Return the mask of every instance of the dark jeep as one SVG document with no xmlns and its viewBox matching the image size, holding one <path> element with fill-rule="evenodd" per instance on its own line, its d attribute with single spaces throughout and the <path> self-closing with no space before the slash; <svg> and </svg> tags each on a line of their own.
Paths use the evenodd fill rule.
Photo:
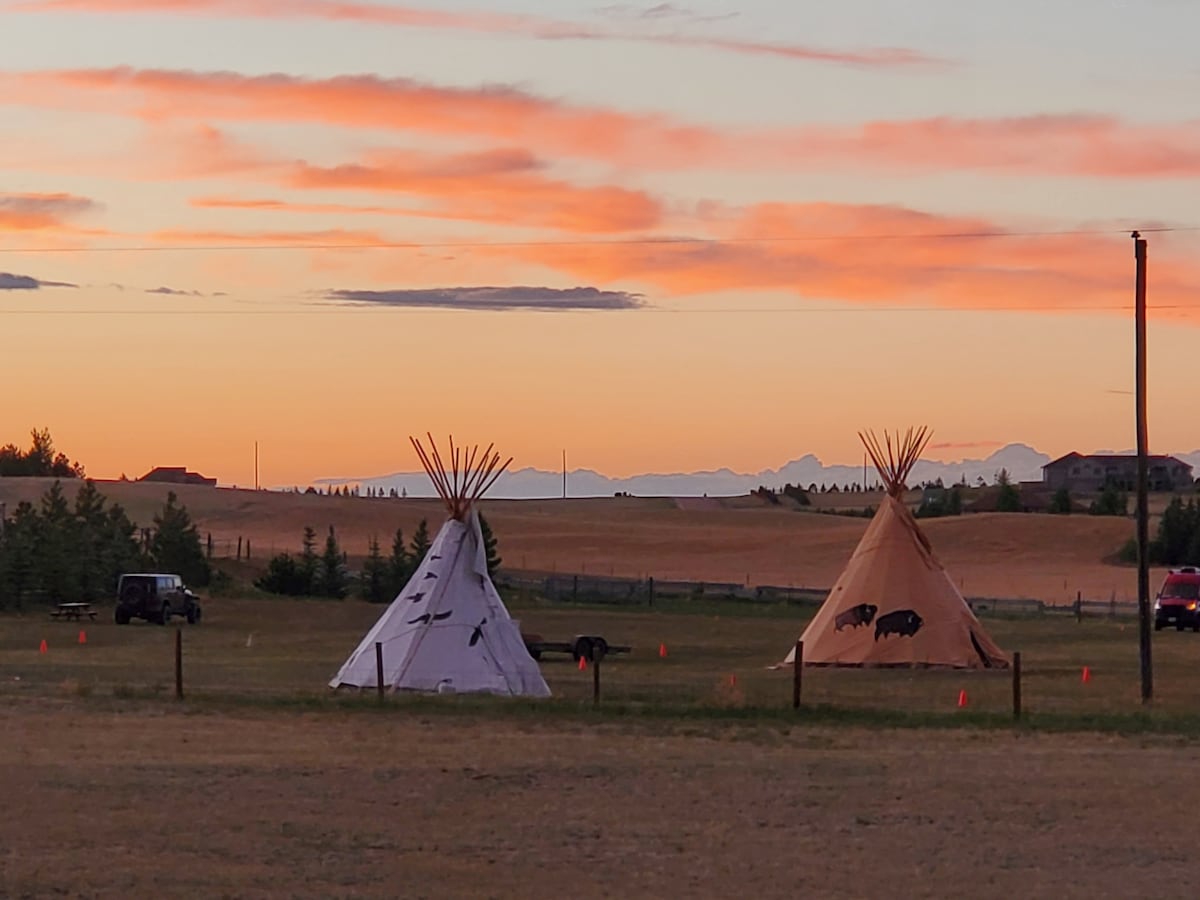
<svg viewBox="0 0 1200 900">
<path fill-rule="evenodd" d="M 168 623 L 172 615 L 185 617 L 189 623 L 198 624 L 201 617 L 201 608 L 195 594 L 185 587 L 179 575 L 137 573 L 120 575 L 114 617 L 117 625 L 127 624 L 134 617 L 164 625 Z"/>
</svg>

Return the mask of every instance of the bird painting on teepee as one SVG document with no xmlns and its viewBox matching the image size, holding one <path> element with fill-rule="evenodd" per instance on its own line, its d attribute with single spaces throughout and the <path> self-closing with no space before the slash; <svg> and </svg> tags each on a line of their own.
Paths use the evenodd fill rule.
<svg viewBox="0 0 1200 900">
<path fill-rule="evenodd" d="M 907 478 L 933 433 L 924 427 L 893 436 L 885 433 L 882 445 L 871 431 L 859 435 L 885 486 L 886 494 L 840 577 L 802 636 L 805 664 L 845 666 L 939 666 L 961 668 L 1007 668 L 1008 657 L 990 638 L 935 555 L 930 542 L 903 501 Z M 793 663 L 794 648 L 784 663 Z"/>
<path fill-rule="evenodd" d="M 448 511 L 448 517 L 410 579 L 330 682 L 330 687 L 374 687 L 377 682 L 376 642 L 382 644 L 384 683 L 392 690 L 447 692 L 488 692 L 497 694 L 546 697 L 551 693 L 522 639 L 518 623 L 510 617 L 488 573 L 485 548 L 475 504 L 508 466 L 489 444 L 487 449 L 456 447 L 450 438 L 447 467 L 431 435 L 428 449 L 410 437 L 414 449 Z"/>
</svg>

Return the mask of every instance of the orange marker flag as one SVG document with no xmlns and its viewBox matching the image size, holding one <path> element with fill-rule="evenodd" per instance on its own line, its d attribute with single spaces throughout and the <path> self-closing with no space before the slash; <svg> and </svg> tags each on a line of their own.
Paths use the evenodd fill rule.
<svg viewBox="0 0 1200 900">
<path fill-rule="evenodd" d="M 665 658 L 668 656 L 668 652 L 665 643 L 660 643 L 659 652 L 660 658 Z"/>
<path fill-rule="evenodd" d="M 40 644 L 39 651 L 40 654 L 46 654 L 48 651 L 47 643 L 45 639 L 42 639 Z"/>
<path fill-rule="evenodd" d="M 79 633 L 78 642 L 79 644 L 83 645 L 87 643 L 87 638 L 85 630 L 81 630 Z"/>
<path fill-rule="evenodd" d="M 1091 679 L 1090 670 L 1089 666 L 1084 666 L 1082 670 L 1081 681 L 1083 683 L 1089 683 Z"/>
<path fill-rule="evenodd" d="M 968 701 L 967 692 L 964 690 L 960 690 L 957 704 L 959 708 L 964 708 L 968 706 Z"/>
<path fill-rule="evenodd" d="M 585 671 L 587 668 L 587 663 L 586 658 L 581 656 L 579 659 L 578 668 L 581 671 Z"/>
</svg>

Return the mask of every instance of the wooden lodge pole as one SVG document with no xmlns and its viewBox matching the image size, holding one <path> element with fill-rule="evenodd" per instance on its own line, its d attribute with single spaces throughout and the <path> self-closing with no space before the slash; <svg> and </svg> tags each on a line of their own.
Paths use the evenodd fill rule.
<svg viewBox="0 0 1200 900">
<path fill-rule="evenodd" d="M 1021 658 L 1021 651 L 1014 651 L 1012 661 L 1012 691 L 1013 713 L 1014 720 L 1020 720 L 1022 712 Z"/>
<path fill-rule="evenodd" d="M 377 679 L 377 694 L 380 701 L 382 702 L 384 698 L 384 681 L 383 658 L 383 647 L 382 642 L 376 641 L 375 646 L 376 669 Z"/>
<path fill-rule="evenodd" d="M 1149 582 L 1148 489 L 1147 369 L 1146 280 L 1147 242 L 1134 230 L 1136 271 L 1135 284 L 1135 368 L 1137 464 L 1137 514 L 1136 521 L 1138 573 L 1137 578 L 1141 683 L 1141 699 L 1143 704 L 1150 704 L 1153 696 L 1153 683 L 1151 649 L 1151 611 Z"/>
<path fill-rule="evenodd" d="M 792 701 L 793 709 L 799 709 L 801 705 L 802 677 L 803 663 L 803 650 L 804 646 L 802 640 L 797 640 L 795 648 L 793 674 L 793 694 Z"/>
<path fill-rule="evenodd" d="M 181 700 L 184 698 L 183 677 L 182 654 L 182 629 L 177 627 L 175 634 L 175 691 L 177 700 Z"/>
</svg>

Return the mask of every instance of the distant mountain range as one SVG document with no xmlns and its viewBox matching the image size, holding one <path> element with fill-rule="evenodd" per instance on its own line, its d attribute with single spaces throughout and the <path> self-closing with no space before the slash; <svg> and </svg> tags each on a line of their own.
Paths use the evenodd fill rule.
<svg viewBox="0 0 1200 900">
<path fill-rule="evenodd" d="M 642 474 L 626 478 L 612 478 L 585 468 L 567 472 L 567 494 L 575 498 L 609 496 L 622 492 L 638 496 L 742 496 L 761 486 L 781 489 L 785 484 L 842 486 L 863 482 L 863 469 L 861 465 L 826 465 L 810 454 L 776 468 L 753 473 L 739 473 L 726 468 L 711 471 Z M 913 485 L 940 479 L 947 485 L 961 481 L 994 483 L 998 472 L 1005 468 L 1013 481 L 1041 481 L 1043 467 L 1052 458 L 1022 443 L 1012 443 L 981 459 L 964 459 L 956 462 L 918 461 L 908 482 Z M 494 498 L 521 499 L 562 497 L 562 472 L 527 468 L 504 473 L 487 496 Z M 392 490 L 414 497 L 436 497 L 430 481 L 423 471 L 354 478 L 320 478 L 313 484 L 324 486 L 358 485 L 364 494 L 369 488 L 388 493 Z M 1200 450 L 1174 455 L 1200 469 Z M 868 484 L 874 484 L 877 476 L 873 469 L 868 470 Z M 1100 453 L 1126 453 L 1133 452 L 1104 450 Z"/>
</svg>

